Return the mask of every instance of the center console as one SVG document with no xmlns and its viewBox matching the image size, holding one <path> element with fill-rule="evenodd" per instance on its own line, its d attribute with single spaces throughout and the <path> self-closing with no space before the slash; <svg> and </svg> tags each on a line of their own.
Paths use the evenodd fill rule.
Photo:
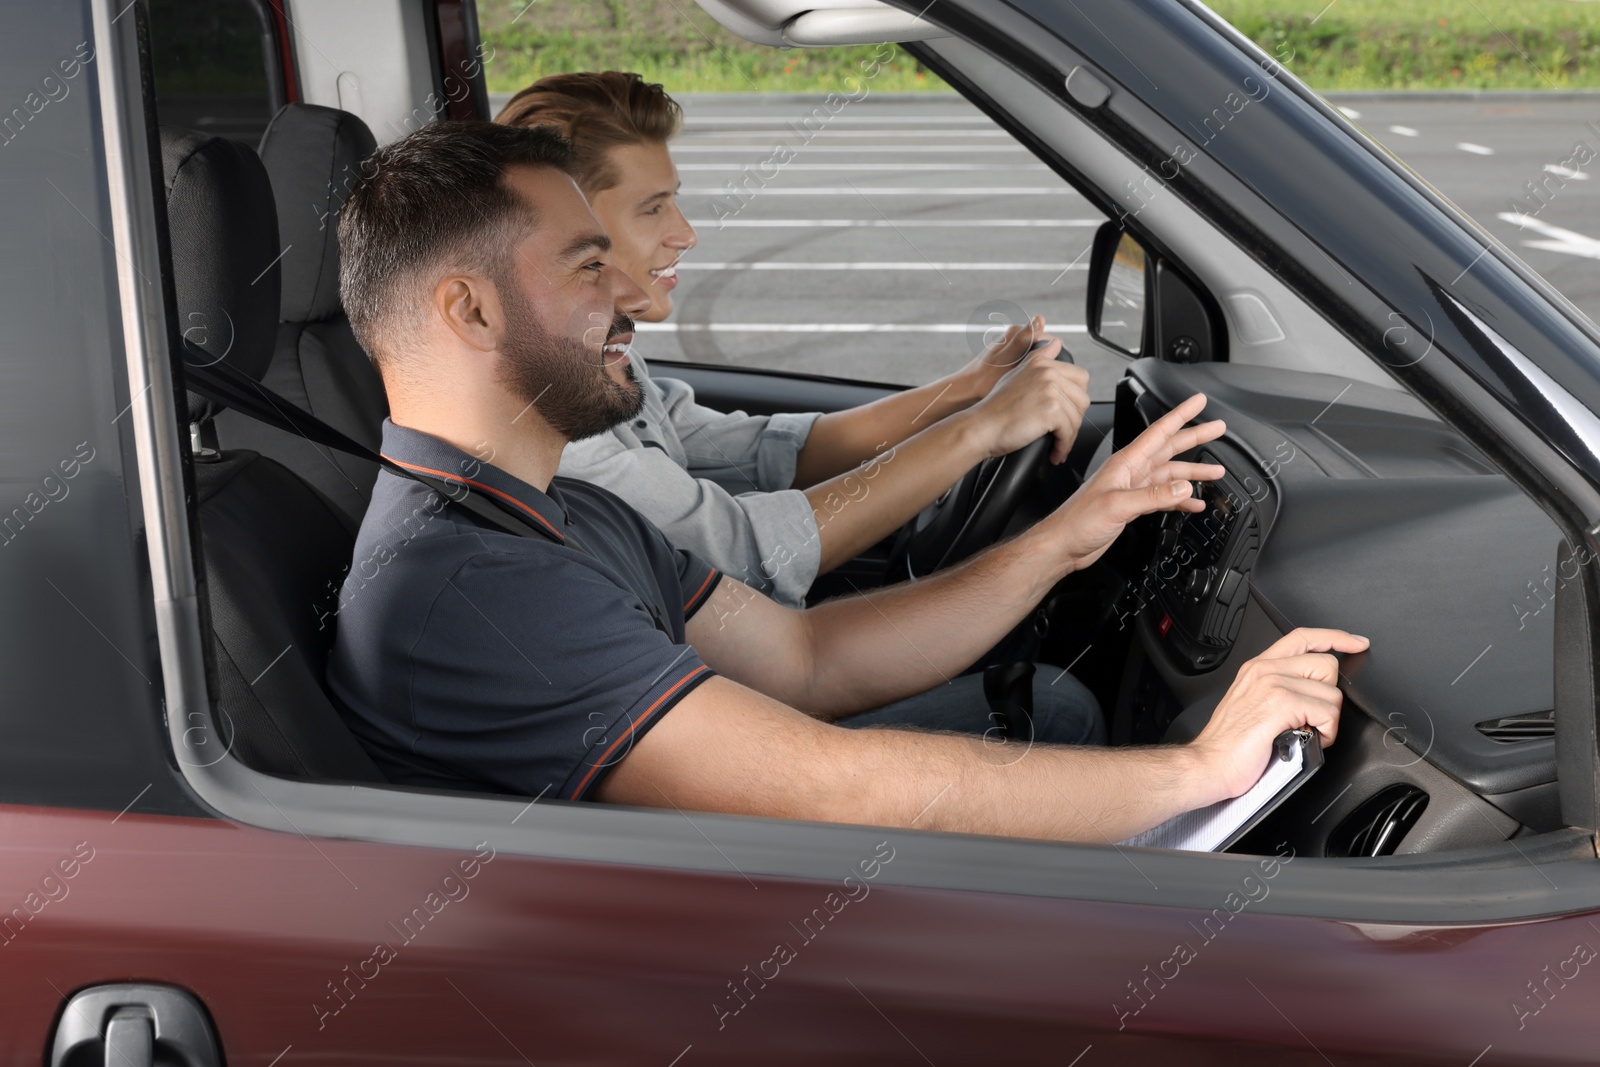
<svg viewBox="0 0 1600 1067">
<path fill-rule="evenodd" d="M 1142 581 L 1160 612 L 1157 625 L 1176 663 L 1189 674 L 1211 670 L 1225 658 L 1239 634 L 1248 597 L 1249 575 L 1261 543 L 1262 525 L 1256 501 L 1246 490 L 1244 480 L 1256 488 L 1258 496 L 1264 496 L 1268 488 L 1255 478 L 1236 479 L 1233 472 L 1238 466 L 1208 448 L 1198 454 L 1197 462 L 1221 464 L 1231 472 L 1217 481 L 1198 483 L 1197 495 L 1208 505 L 1203 513 L 1169 512 L 1162 517 L 1157 552 Z"/>
</svg>

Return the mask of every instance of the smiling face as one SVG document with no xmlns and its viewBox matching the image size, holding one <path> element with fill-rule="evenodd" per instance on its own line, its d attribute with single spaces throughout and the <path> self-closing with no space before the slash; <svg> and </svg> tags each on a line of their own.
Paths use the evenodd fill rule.
<svg viewBox="0 0 1600 1067">
<path fill-rule="evenodd" d="M 613 263 L 609 239 L 568 176 L 550 168 L 513 168 L 506 172 L 505 182 L 535 208 L 538 225 L 514 245 L 493 279 L 503 322 L 496 379 L 521 402 L 535 408 L 548 424 L 569 441 L 594 436 L 636 415 L 644 401 L 626 352 L 634 334 L 632 318 L 650 306 L 648 295 Z"/>
<path fill-rule="evenodd" d="M 651 304 L 647 311 L 633 317 L 641 321 L 654 322 L 664 321 L 673 311 L 672 292 L 679 282 L 675 267 L 679 258 L 697 243 L 695 232 L 677 205 L 679 177 L 665 143 L 653 142 L 614 146 L 607 151 L 608 170 L 620 176 L 618 184 L 593 194 L 589 203 L 612 242 L 611 255 L 615 265 L 649 293 Z"/>
</svg>

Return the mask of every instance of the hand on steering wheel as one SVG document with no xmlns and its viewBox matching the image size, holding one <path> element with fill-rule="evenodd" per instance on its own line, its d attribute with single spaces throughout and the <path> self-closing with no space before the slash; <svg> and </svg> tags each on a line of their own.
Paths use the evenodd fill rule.
<svg viewBox="0 0 1600 1067">
<path fill-rule="evenodd" d="M 1047 333 L 1038 337 L 1020 360 L 1000 378 L 992 390 L 979 402 L 962 414 L 982 432 L 990 459 L 1015 453 L 1047 433 L 1056 439 L 1049 460 L 1056 465 L 1065 460 L 1089 406 L 1089 371 L 1077 366 L 1059 339 Z"/>
<path fill-rule="evenodd" d="M 1046 463 L 1063 463 L 1089 406 L 1087 371 L 1077 367 L 1059 339 L 1045 334 L 1034 341 L 1030 349 L 1000 380 L 987 397 L 961 416 L 982 421 L 983 430 L 991 435 L 989 457 L 962 477 L 952 488 L 909 523 L 891 555 L 889 572 L 892 580 L 902 576 L 919 577 L 956 562 L 996 540 Z"/>
<path fill-rule="evenodd" d="M 991 394 L 1005 375 L 1043 347 L 1038 341 L 1055 339 L 1047 330 L 1044 315 L 1034 315 L 1025 322 L 1009 326 L 967 365 L 945 380 L 955 388 L 975 401 Z M 1055 358 L 1051 352 L 1044 358 Z"/>
</svg>

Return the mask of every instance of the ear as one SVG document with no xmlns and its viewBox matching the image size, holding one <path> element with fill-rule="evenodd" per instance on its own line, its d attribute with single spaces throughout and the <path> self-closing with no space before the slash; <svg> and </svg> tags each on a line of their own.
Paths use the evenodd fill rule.
<svg viewBox="0 0 1600 1067">
<path fill-rule="evenodd" d="M 432 293 L 434 309 L 438 316 L 464 344 L 484 352 L 492 352 L 498 349 L 504 323 L 499 296 L 493 284 L 482 276 L 469 274 L 448 275 L 439 281 Z"/>
</svg>

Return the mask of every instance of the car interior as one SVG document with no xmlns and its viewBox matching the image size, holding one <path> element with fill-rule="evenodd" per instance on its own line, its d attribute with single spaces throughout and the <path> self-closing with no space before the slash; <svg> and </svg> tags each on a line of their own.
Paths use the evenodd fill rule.
<svg viewBox="0 0 1600 1067">
<path fill-rule="evenodd" d="M 1367 859 L 1489 845 L 1561 829 L 1552 682 L 1560 534 L 1554 522 L 1489 459 L 1388 372 L 1395 352 L 1364 350 L 1188 202 L 1158 194 L 1130 215 L 1118 194 L 1143 166 L 1003 57 L 899 9 L 853 0 L 849 11 L 811 10 L 799 26 L 779 0 L 699 0 L 709 16 L 757 43 L 841 44 L 896 39 L 1109 216 L 1090 255 L 1087 334 L 1070 342 L 1128 358 L 1111 400 L 1094 405 L 1067 464 L 1053 469 L 1034 451 L 983 464 L 892 540 L 817 585 L 815 599 L 855 586 L 910 580 L 967 556 L 1057 507 L 1100 461 L 1197 390 L 1229 430 L 1198 457 L 1224 465 L 1228 476 L 1203 490 L 1207 512 L 1147 517 L 1131 526 L 1099 564 L 1062 582 L 976 669 L 1029 659 L 1073 670 L 1105 708 L 1113 745 L 1192 739 L 1243 663 L 1294 625 L 1336 625 L 1372 638 L 1374 652 L 1346 665 L 1342 727 L 1320 773 L 1231 849 L 1265 855 L 1287 840 L 1303 856 Z M 220 361 L 372 449 L 387 407 L 381 385 L 339 307 L 335 217 L 345 191 L 433 73 L 406 48 L 406 27 L 371 24 L 357 48 L 336 32 L 340 16 L 295 7 L 297 48 L 314 39 L 364 80 L 357 89 L 308 81 L 269 118 L 221 119 L 155 85 L 175 304 L 173 326 L 191 364 Z M 189 445 L 211 687 L 227 760 L 277 779 L 426 794 L 388 784 L 343 723 L 323 677 L 356 531 L 377 473 L 373 464 L 230 409 L 190 388 L 182 432 Z M 689 380 L 704 404 L 755 413 L 842 409 L 894 387 L 804 375 L 661 363 L 654 373 Z M 267 48 L 286 27 L 244 2 L 260 18 Z M 159 51 L 161 6 L 150 21 Z"/>
</svg>

